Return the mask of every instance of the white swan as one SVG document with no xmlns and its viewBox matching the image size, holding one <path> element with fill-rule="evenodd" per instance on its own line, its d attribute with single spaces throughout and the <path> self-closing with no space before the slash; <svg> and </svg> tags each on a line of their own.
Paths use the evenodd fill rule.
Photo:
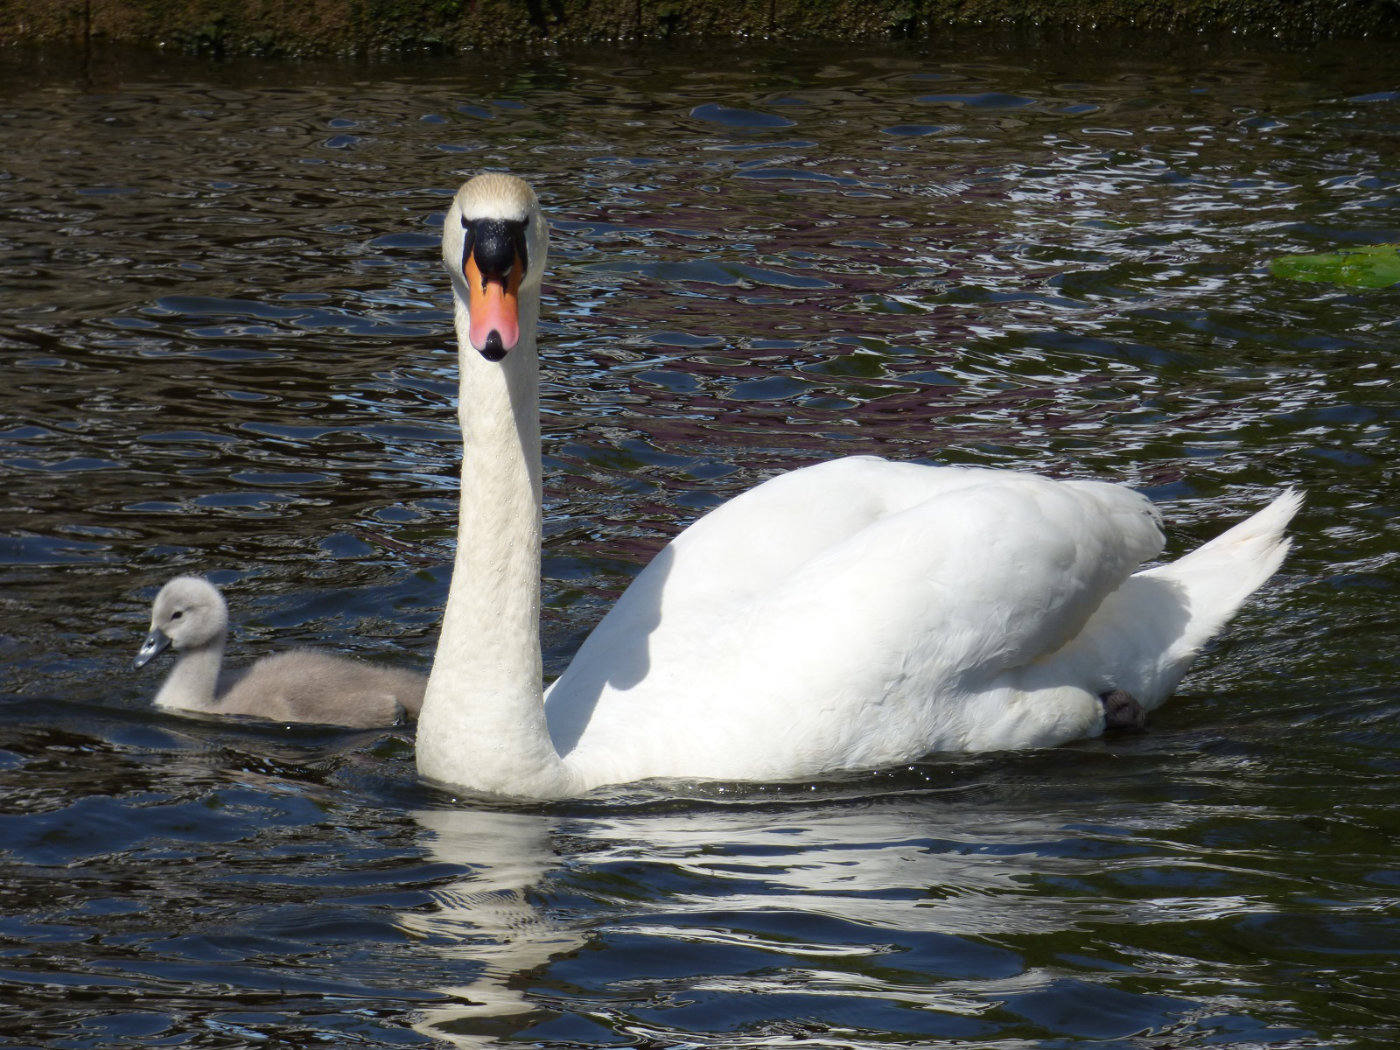
<svg viewBox="0 0 1400 1050">
<path fill-rule="evenodd" d="M 709 513 L 675 538 L 632 583 L 547 693 L 543 693 L 539 634 L 541 486 L 536 329 L 548 228 L 533 191 L 520 179 L 488 173 L 462 185 L 446 214 L 442 252 L 453 284 L 460 373 L 459 415 L 464 437 L 459 528 L 452 583 L 417 735 L 417 767 L 427 779 L 486 793 L 545 799 L 648 778 L 788 779 L 909 761 L 935 751 L 973 751 L 1051 745 L 1091 735 L 1163 702 L 1201 646 L 1279 566 L 1290 544 L 1282 532 L 1301 502 L 1293 491 L 1178 562 L 1134 573 L 1163 547 L 1159 516 L 1146 498 L 1120 486 L 995 470 L 926 466 L 862 457 L 835 460 L 775 477 Z"/>
<path fill-rule="evenodd" d="M 153 702 L 162 709 L 217 715 L 245 715 L 286 722 L 301 722 L 358 727 L 389 725 L 416 714 L 421 707 L 427 678 L 406 670 L 371 666 L 352 659 L 307 649 L 292 650 L 262 658 L 230 682 L 220 673 L 228 625 L 227 605 L 217 587 L 201 577 L 180 576 L 165 583 L 153 602 L 151 627 L 133 663 L 139 669 L 169 646 L 177 655 L 176 663 Z"/>
</svg>

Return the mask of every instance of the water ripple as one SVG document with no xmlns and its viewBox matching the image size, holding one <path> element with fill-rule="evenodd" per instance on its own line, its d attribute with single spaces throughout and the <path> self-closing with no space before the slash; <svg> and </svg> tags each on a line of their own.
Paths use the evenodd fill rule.
<svg viewBox="0 0 1400 1050">
<path fill-rule="evenodd" d="M 1387 1046 L 1395 1017 L 1397 747 L 1395 296 L 1269 278 L 1274 255 L 1400 241 L 1393 56 L 1382 44 L 1257 51 L 1229 41 L 1120 48 L 984 40 L 874 49 L 665 50 L 342 66 L 94 62 L 92 86 L 18 55 L 0 57 L 1 347 L 8 383 L 0 424 L 0 969 L 6 1045 L 434 1044 L 701 1045 Z M 1288 567 L 1212 648 L 1147 734 L 1034 754 L 952 758 L 812 784 L 643 786 L 549 808 L 510 808 L 453 800 L 417 783 L 408 730 L 359 733 L 180 720 L 149 709 L 153 680 L 128 673 L 156 586 L 176 572 L 208 572 L 230 595 L 233 662 L 311 642 L 426 668 L 436 637 L 456 514 L 456 361 L 436 233 L 455 184 L 483 167 L 530 175 L 554 224 L 541 347 L 545 455 L 544 658 L 555 674 L 644 560 L 693 517 L 774 472 L 847 452 L 1128 480 L 1160 502 L 1180 552 L 1290 483 L 1309 491 Z"/>
</svg>

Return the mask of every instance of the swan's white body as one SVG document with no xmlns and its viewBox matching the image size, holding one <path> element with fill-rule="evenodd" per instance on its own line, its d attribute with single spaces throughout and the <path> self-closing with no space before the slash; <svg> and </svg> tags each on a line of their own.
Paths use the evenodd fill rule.
<svg viewBox="0 0 1400 1050">
<path fill-rule="evenodd" d="M 497 795 L 556 797 L 647 778 L 788 779 L 908 761 L 936 751 L 976 751 L 1051 745 L 1100 733 L 1106 723 L 1101 693 L 1124 690 L 1150 710 L 1168 697 L 1202 645 L 1278 567 L 1289 545 L 1283 530 L 1301 501 L 1294 492 L 1175 563 L 1134 572 L 1162 549 L 1161 521 L 1149 500 L 1121 486 L 992 470 L 924 466 L 863 457 L 836 460 L 775 477 L 704 516 L 674 539 L 632 583 L 543 698 L 539 644 L 540 471 L 535 333 L 546 230 L 533 195 L 520 180 L 484 175 L 462 187 L 445 221 L 444 256 L 453 275 L 461 373 L 462 499 L 454 576 L 417 737 L 418 768 L 430 779 Z M 461 228 L 482 214 L 526 223 L 529 263 L 519 287 L 519 340 L 500 361 L 489 360 L 472 339 Z"/>
</svg>

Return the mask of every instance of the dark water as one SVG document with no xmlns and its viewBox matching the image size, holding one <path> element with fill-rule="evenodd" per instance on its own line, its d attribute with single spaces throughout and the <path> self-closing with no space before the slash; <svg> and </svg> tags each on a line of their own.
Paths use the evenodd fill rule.
<svg viewBox="0 0 1400 1050">
<path fill-rule="evenodd" d="M 1355 292 L 1268 278 L 1275 254 L 1400 240 L 1400 85 L 1393 51 L 1368 44 L 1284 53 L 1195 38 L 1123 48 L 1085 40 L 963 40 L 930 49 L 590 52 L 567 57 L 482 56 L 395 66 L 208 66 L 99 62 L 86 86 L 65 57 L 0 57 L 0 957 L 0 1040 L 9 1047 L 578 1045 L 590 1046 L 1384 1047 L 1400 1039 L 1400 715 L 1395 478 L 1400 289 Z M 514 809 L 459 802 L 415 782 L 411 730 L 351 732 L 183 721 L 149 709 L 159 675 L 128 672 L 156 587 L 177 572 L 205 571 L 227 588 L 236 621 L 232 658 L 313 642 L 426 669 L 445 592 L 455 510 L 454 360 L 436 227 L 455 184 L 486 166 L 529 175 L 556 217 L 545 310 L 546 664 L 556 673 L 640 563 L 696 514 L 776 470 L 854 451 L 1126 480 L 1159 500 L 1180 552 L 1292 483 L 1310 493 L 1289 564 L 1205 657 L 1148 733 L 1036 753 L 954 758 L 827 783 L 761 788 L 630 789 L 560 806 Z"/>
</svg>

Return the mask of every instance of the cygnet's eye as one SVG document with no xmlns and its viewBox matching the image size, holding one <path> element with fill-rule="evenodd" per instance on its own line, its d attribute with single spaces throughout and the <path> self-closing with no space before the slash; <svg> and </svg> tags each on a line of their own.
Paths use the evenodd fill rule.
<svg viewBox="0 0 1400 1050">
<path fill-rule="evenodd" d="M 181 618 L 184 614 L 184 610 L 177 610 L 171 614 L 171 620 L 176 620 Z"/>
</svg>

